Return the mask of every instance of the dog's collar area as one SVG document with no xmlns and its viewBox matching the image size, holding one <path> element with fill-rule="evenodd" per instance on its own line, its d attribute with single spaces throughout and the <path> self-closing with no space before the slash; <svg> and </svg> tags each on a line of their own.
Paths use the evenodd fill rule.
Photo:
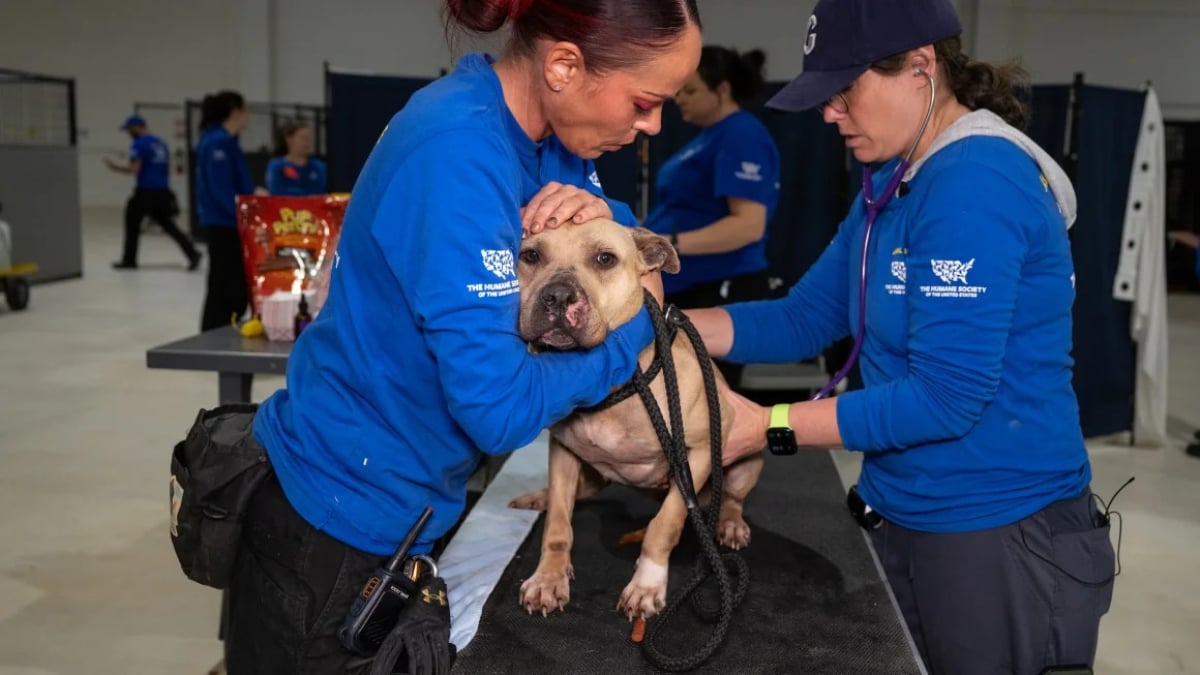
<svg viewBox="0 0 1200 675">
<path fill-rule="evenodd" d="M 631 380 L 613 391 L 602 401 L 588 408 L 580 409 L 580 412 L 593 413 L 607 409 L 637 394 L 639 385 L 648 386 L 663 370 L 662 352 L 657 346 L 663 344 L 672 344 L 681 326 L 689 322 L 687 316 L 674 305 L 667 305 L 665 309 L 661 308 L 655 298 L 646 290 L 644 296 L 644 304 L 651 313 L 652 319 L 657 315 L 663 319 L 653 321 L 656 338 L 656 349 L 654 357 L 647 369 L 643 371 L 639 368 Z"/>
</svg>

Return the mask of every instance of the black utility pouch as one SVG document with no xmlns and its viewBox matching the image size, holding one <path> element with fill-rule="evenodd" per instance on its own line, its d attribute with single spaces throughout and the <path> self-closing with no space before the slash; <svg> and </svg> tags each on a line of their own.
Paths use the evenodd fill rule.
<svg viewBox="0 0 1200 675">
<path fill-rule="evenodd" d="M 227 587 L 240 544 L 244 517 L 255 491 L 272 472 L 265 450 L 253 439 L 252 430 L 257 405 L 235 404 L 201 411 L 185 439 L 175 446 L 171 460 L 170 498 L 172 543 L 183 571 L 193 581 L 219 589 Z"/>
</svg>

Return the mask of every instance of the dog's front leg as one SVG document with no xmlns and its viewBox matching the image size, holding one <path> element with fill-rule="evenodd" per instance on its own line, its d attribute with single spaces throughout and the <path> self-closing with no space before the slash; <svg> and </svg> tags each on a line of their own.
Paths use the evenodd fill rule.
<svg viewBox="0 0 1200 675">
<path fill-rule="evenodd" d="M 739 550 L 747 546 L 750 541 L 751 530 L 743 517 L 744 500 L 757 483 L 765 461 L 761 452 L 725 468 L 724 494 L 720 509 L 717 535 L 719 543 L 732 549 Z"/>
<path fill-rule="evenodd" d="M 571 522 L 580 478 L 581 460 L 552 436 L 549 442 L 549 474 L 546 509 L 540 562 L 534 575 L 521 585 L 521 604 L 531 613 L 539 610 L 544 616 L 555 609 L 562 609 L 569 601 L 569 584 L 573 574 L 570 556 L 573 534 Z"/>
<path fill-rule="evenodd" d="M 669 556 L 678 543 L 687 519 L 687 509 L 676 480 L 672 480 L 667 496 L 660 510 L 647 527 L 640 556 L 637 562 L 634 576 L 621 594 L 618 609 L 631 619 L 639 616 L 648 618 L 660 612 L 666 604 Z M 695 489 L 699 492 L 708 480 L 711 468 L 709 453 L 706 447 L 703 452 L 689 451 L 689 461 Z"/>
</svg>

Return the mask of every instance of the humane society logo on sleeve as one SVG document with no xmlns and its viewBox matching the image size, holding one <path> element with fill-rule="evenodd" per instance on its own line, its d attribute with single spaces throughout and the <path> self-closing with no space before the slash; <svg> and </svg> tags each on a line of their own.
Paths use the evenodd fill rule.
<svg viewBox="0 0 1200 675">
<path fill-rule="evenodd" d="M 476 295 L 480 298 L 497 298 L 506 296 L 519 292 L 519 283 L 516 277 L 514 256 L 512 251 L 507 249 L 495 250 L 486 250 L 481 250 L 483 267 L 502 281 L 466 284 L 467 291 Z"/>
<path fill-rule="evenodd" d="M 761 173 L 761 165 L 756 163 L 742 161 L 740 170 L 733 175 L 742 180 L 758 182 L 764 179 Z"/>
<path fill-rule="evenodd" d="M 919 288 L 926 297 L 975 298 L 987 292 L 987 286 L 975 286 L 969 285 L 968 276 L 975 264 L 976 258 L 967 261 L 931 259 L 930 264 L 934 275 L 946 285 L 940 286 L 924 285 Z"/>
</svg>

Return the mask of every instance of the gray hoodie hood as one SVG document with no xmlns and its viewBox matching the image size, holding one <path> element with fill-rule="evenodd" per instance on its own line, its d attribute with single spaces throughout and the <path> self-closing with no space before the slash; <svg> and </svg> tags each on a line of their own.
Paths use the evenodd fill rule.
<svg viewBox="0 0 1200 675">
<path fill-rule="evenodd" d="M 1076 196 L 1071 182 L 1061 167 L 1028 136 L 1008 124 L 996 114 L 988 110 L 976 110 L 962 116 L 943 131 L 919 160 L 910 167 L 904 177 L 905 181 L 911 180 L 929 157 L 953 142 L 972 136 L 992 136 L 1004 138 L 1015 144 L 1036 161 L 1041 171 L 1046 178 L 1068 229 L 1073 225 L 1077 215 Z"/>
</svg>

